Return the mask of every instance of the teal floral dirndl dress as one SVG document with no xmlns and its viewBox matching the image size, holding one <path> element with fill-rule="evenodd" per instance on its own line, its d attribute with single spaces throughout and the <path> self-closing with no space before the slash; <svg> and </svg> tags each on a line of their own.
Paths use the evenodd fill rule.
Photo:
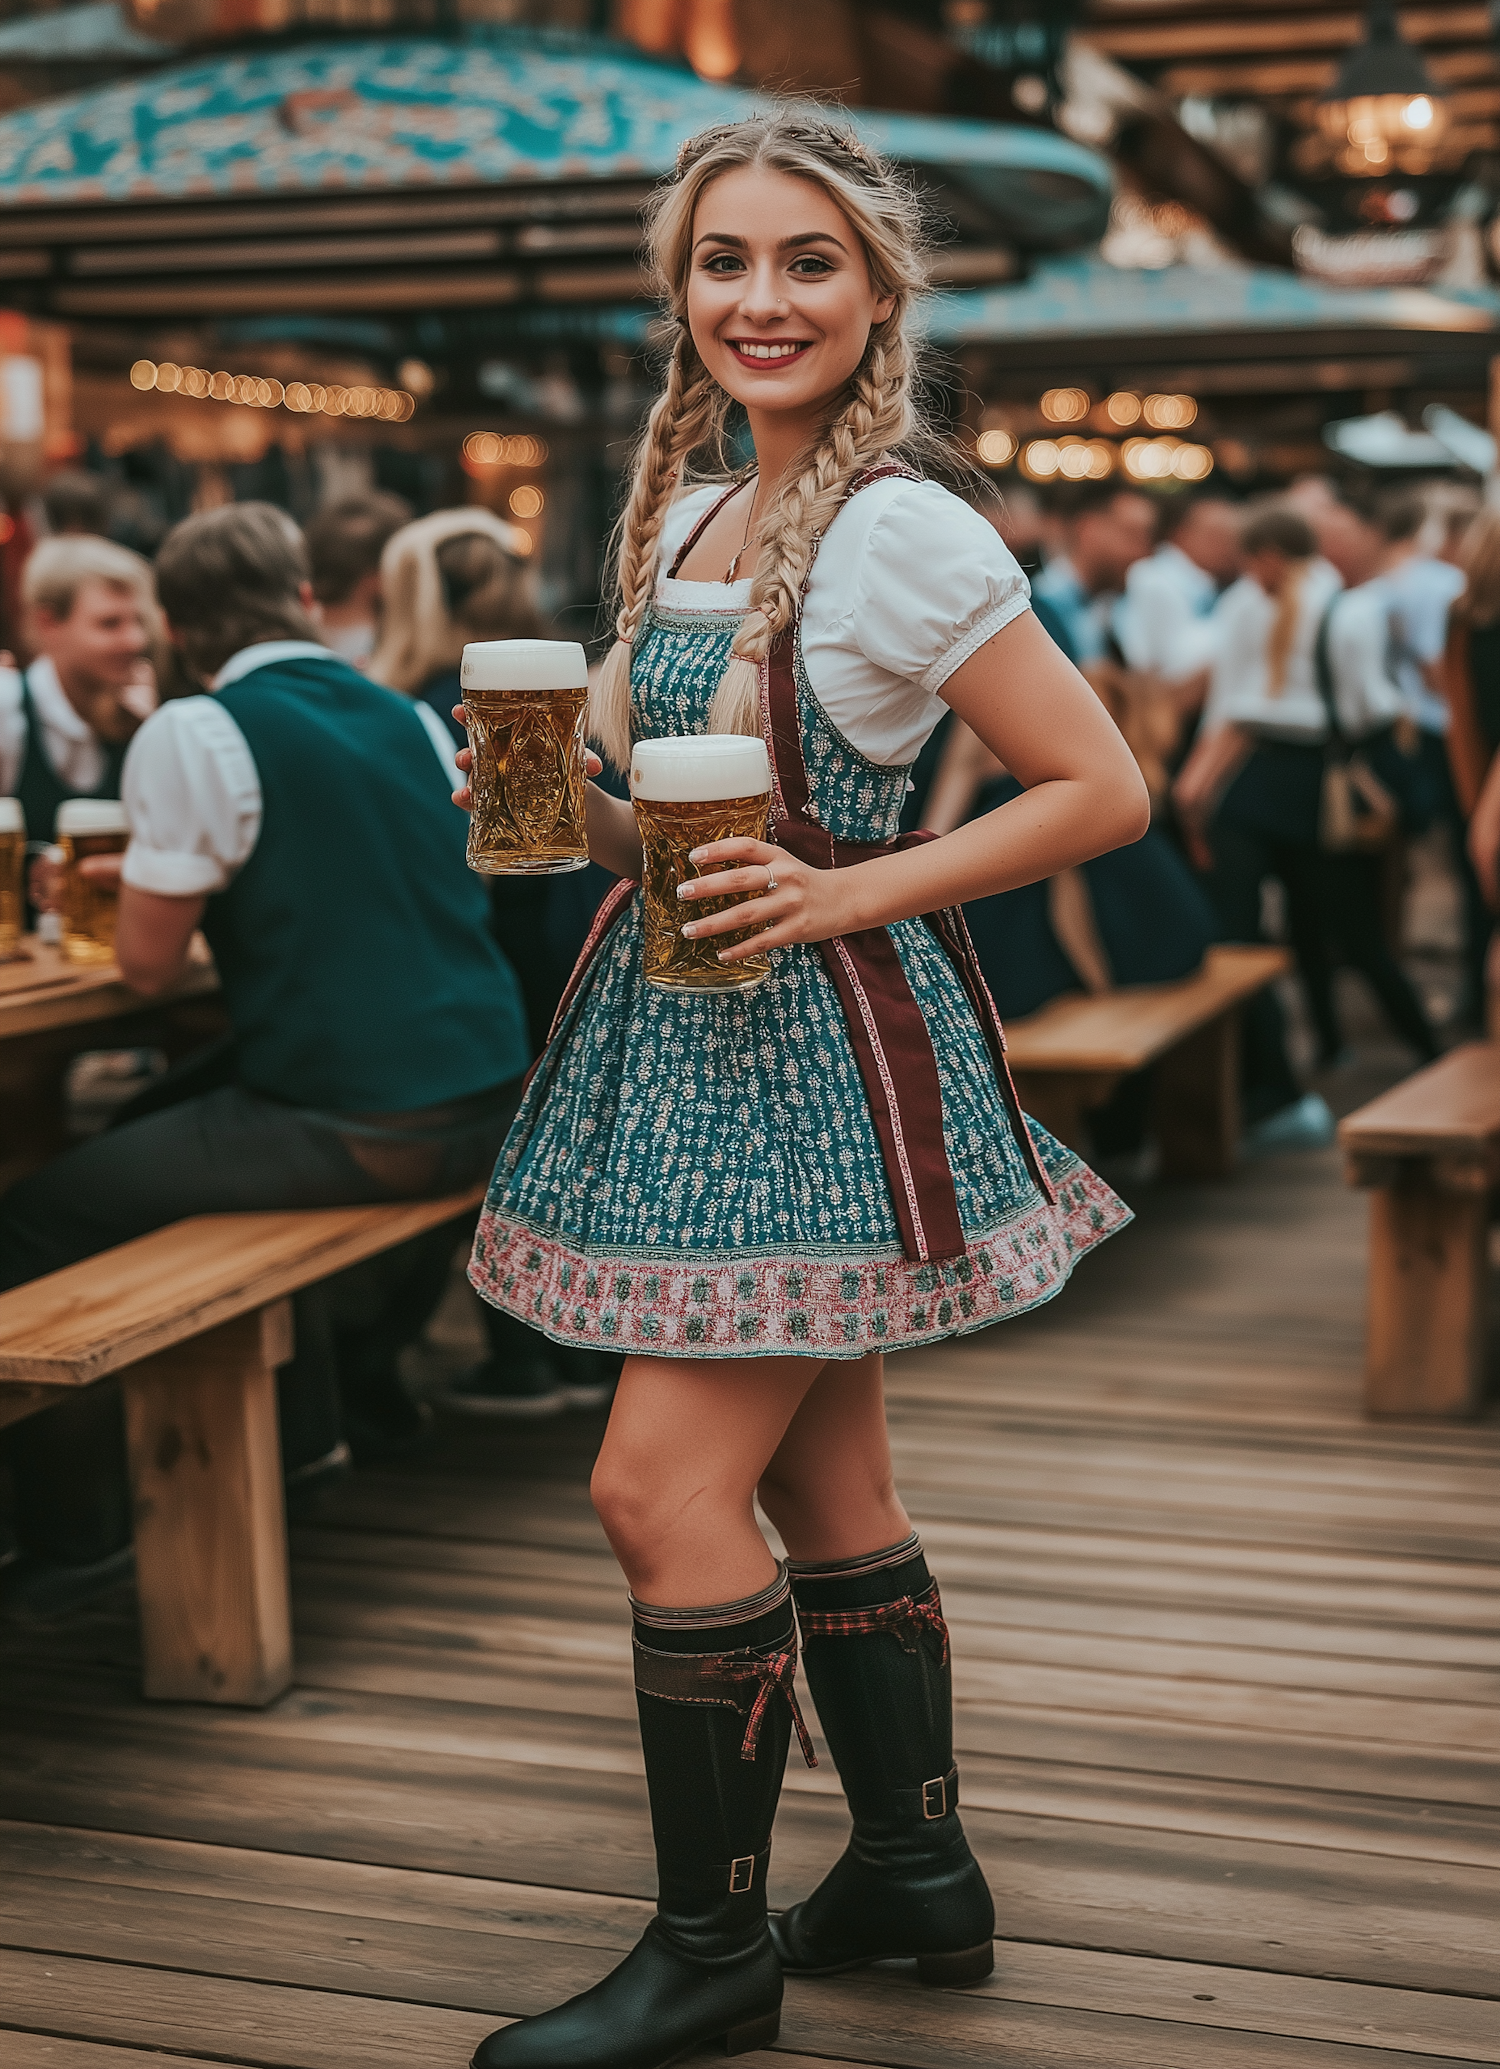
<svg viewBox="0 0 1500 2069">
<path fill-rule="evenodd" d="M 1124 1224 L 1130 1211 L 1075 1154 L 1019 1114 L 1004 1065 L 949 949 L 922 918 L 884 929 L 930 1040 L 953 1240 L 926 1245 L 901 1202 L 906 1171 L 877 1127 L 880 1085 L 862 1072 L 846 1001 L 818 945 L 774 949 L 771 979 L 753 991 L 704 996 L 661 991 L 644 982 L 639 894 L 622 884 L 602 909 L 500 1157 L 476 1233 L 469 1278 L 483 1298 L 564 1344 L 708 1359 L 784 1354 L 850 1359 L 965 1334 L 1037 1306 L 1060 1291 L 1078 1257 Z M 880 767 L 842 736 L 818 704 L 793 634 L 782 653 L 782 740 L 767 710 L 767 735 L 778 777 L 771 838 L 792 845 L 783 817 L 793 762 L 824 843 L 890 844 L 895 838 L 911 766 Z M 680 611 L 656 602 L 637 637 L 631 686 L 634 738 L 700 734 L 742 613 Z"/>
</svg>

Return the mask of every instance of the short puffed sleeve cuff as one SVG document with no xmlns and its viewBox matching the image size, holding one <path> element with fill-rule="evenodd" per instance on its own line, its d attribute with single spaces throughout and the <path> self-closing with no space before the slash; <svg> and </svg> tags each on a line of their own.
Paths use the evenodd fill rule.
<svg viewBox="0 0 1500 2069">
<path fill-rule="evenodd" d="M 1030 583 L 992 525 L 957 497 L 933 482 L 902 483 L 873 518 L 861 559 L 853 631 L 861 651 L 876 665 L 917 683 L 928 695 L 936 695 L 961 665 L 1030 606 Z"/>
<path fill-rule="evenodd" d="M 258 773 L 246 739 L 228 712 L 208 695 L 169 702 L 149 718 L 129 746 L 122 777 L 122 796 L 131 836 L 122 867 L 122 882 L 135 888 L 165 896 L 202 896 L 224 889 L 252 853 L 262 824 L 262 794 Z"/>
</svg>

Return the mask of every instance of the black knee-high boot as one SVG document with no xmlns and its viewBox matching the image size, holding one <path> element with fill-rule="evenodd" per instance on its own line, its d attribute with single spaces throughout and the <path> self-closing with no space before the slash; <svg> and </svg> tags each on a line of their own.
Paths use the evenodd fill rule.
<svg viewBox="0 0 1500 2069">
<path fill-rule="evenodd" d="M 770 1923 L 775 1946 L 787 1971 L 823 1975 L 884 1958 L 916 1958 L 921 1981 L 951 1986 L 981 1981 L 993 1969 L 994 1904 L 957 1817 L 948 1638 L 936 1589 L 915 1534 L 902 1544 L 849 1562 L 790 1565 L 807 1679 L 849 1803 L 854 1828 L 847 1850 L 811 1896 Z"/>
<path fill-rule="evenodd" d="M 506 2027 L 482 2042 L 472 2069 L 661 2069 L 692 2048 L 719 2043 L 732 2055 L 772 2044 L 779 2030 L 783 1973 L 767 1932 L 765 1892 L 772 1826 L 793 1724 L 812 1760 L 793 1690 L 797 1640 L 785 1574 L 758 1596 L 712 1609 L 661 1609 L 634 1601 L 636 1688 L 658 1866 L 658 1913 L 635 1948 L 603 1982 L 547 2014 Z"/>
</svg>

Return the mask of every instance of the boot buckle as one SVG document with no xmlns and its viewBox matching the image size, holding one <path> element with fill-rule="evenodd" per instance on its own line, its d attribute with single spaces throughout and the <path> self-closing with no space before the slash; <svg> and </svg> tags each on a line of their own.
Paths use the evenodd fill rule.
<svg viewBox="0 0 1500 2069">
<path fill-rule="evenodd" d="M 948 1807 L 947 1798 L 946 1777 L 940 1776 L 922 1784 L 922 1806 L 924 1819 L 930 1821 L 946 1817 Z"/>
<path fill-rule="evenodd" d="M 752 1855 L 735 1859 L 730 1863 L 729 1886 L 729 1893 L 738 1894 L 751 1892 L 753 1886 L 756 1856 Z"/>
</svg>

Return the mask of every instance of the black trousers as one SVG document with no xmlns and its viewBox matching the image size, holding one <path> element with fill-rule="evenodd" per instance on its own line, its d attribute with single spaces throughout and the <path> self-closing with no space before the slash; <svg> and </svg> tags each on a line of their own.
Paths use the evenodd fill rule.
<svg viewBox="0 0 1500 2069">
<path fill-rule="evenodd" d="M 107 1133 L 64 1154 L 11 1189 L 0 1203 L 0 1289 L 8 1289 L 191 1215 L 242 1210 L 329 1207 L 443 1195 L 489 1176 L 519 1099 L 520 1079 L 454 1105 L 382 1118 L 372 1132 L 268 1100 L 230 1081 L 233 1054 L 225 1048 L 186 1063 L 137 1101 Z M 440 1295 L 462 1223 L 454 1222 L 295 1297 L 296 1352 L 277 1377 L 286 1469 L 321 1458 L 340 1441 L 346 1404 L 381 1386 L 395 1386 L 395 1355 L 419 1334 Z M 15 1425 L 0 1438 L 12 1472 L 17 1536 L 23 1551 L 71 1563 L 89 1563 L 129 1543 L 130 1516 L 119 1389 L 106 1382 Z"/>
<path fill-rule="evenodd" d="M 1214 859 L 1213 896 L 1230 939 L 1253 941 L 1260 938 L 1260 889 L 1267 876 L 1280 880 L 1286 892 L 1288 932 L 1324 1063 L 1334 1058 L 1344 1045 L 1334 992 L 1335 969 L 1340 959 L 1365 976 L 1395 1031 L 1426 1061 L 1438 1054 L 1436 1039 L 1417 995 L 1392 954 L 1381 919 L 1382 858 L 1378 854 L 1328 853 L 1312 841 L 1283 839 L 1222 813 L 1210 833 Z"/>
</svg>

